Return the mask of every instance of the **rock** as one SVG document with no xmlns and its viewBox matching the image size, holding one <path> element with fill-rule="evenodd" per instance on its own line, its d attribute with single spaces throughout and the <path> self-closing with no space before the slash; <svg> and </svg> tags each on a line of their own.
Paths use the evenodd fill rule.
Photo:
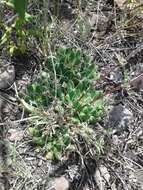
<svg viewBox="0 0 143 190">
<path fill-rule="evenodd" d="M 90 190 L 91 188 L 87 186 L 89 185 L 84 185 L 86 186 L 82 189 L 85 190 Z"/>
<path fill-rule="evenodd" d="M 110 176 L 110 175 L 106 167 L 102 165 L 96 170 L 95 174 L 95 178 L 97 185 L 99 189 L 99 190 L 103 190 L 107 187 L 105 187 L 107 181 L 109 184 Z"/>
<path fill-rule="evenodd" d="M 143 73 L 138 76 L 132 79 L 130 82 L 131 87 L 133 87 L 135 89 L 139 90 L 143 90 Z"/>
<path fill-rule="evenodd" d="M 19 141 L 23 138 L 24 134 L 23 131 L 16 129 L 9 129 L 8 133 L 10 134 L 9 139 L 11 141 Z"/>
<path fill-rule="evenodd" d="M 67 179 L 63 176 L 62 176 L 58 178 L 56 178 L 53 182 L 53 184 L 51 188 L 53 188 L 55 190 L 68 190 L 69 188 L 69 183 Z"/>
<path fill-rule="evenodd" d="M 117 4 L 119 8 L 123 9 L 124 7 L 124 3 L 127 1 L 125 0 L 114 0 L 116 4 Z"/>
<path fill-rule="evenodd" d="M 9 65 L 6 67 L 0 68 L 0 89 L 6 89 L 10 87 L 14 82 L 15 76 L 15 70 L 14 66 L 10 65 Z"/>
<path fill-rule="evenodd" d="M 113 144 L 117 146 L 118 145 L 120 141 L 117 135 L 114 135 L 112 136 Z"/>
<path fill-rule="evenodd" d="M 116 69 L 112 72 L 110 72 L 110 78 L 109 76 L 110 80 L 111 80 L 115 82 L 116 83 L 118 83 L 122 81 L 123 79 L 123 74 L 121 70 L 121 69 L 118 68 Z"/>
<path fill-rule="evenodd" d="M 120 105 L 122 104 L 118 105 L 114 107 L 113 108 L 110 112 L 109 115 L 109 127 L 113 128 L 114 129 L 116 130 L 114 131 L 121 132 L 124 130 L 126 130 L 124 131 L 128 130 L 129 124 L 131 121 L 133 117 L 133 115 L 131 111 L 126 108 L 122 105 Z"/>
<path fill-rule="evenodd" d="M 103 31 L 105 32 L 107 27 L 108 22 L 108 18 L 104 15 L 98 14 L 93 14 L 90 20 L 89 21 L 91 27 L 97 27 L 94 29 L 98 29 L 96 30 L 100 32 Z"/>
<path fill-rule="evenodd" d="M 141 189 L 143 189 L 143 169 L 139 169 L 141 170 L 137 170 L 135 173 L 135 176 L 137 180 L 140 185 Z"/>
</svg>

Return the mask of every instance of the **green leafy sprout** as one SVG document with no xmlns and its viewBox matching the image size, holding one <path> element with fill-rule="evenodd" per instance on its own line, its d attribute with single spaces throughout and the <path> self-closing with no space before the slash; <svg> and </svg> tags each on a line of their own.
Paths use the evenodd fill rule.
<svg viewBox="0 0 143 190">
<path fill-rule="evenodd" d="M 48 156 L 47 157 L 59 159 L 68 149 L 73 149 L 74 145 L 74 139 L 78 139 L 78 136 L 80 136 L 92 146 L 95 146 L 95 147 L 99 153 L 101 150 L 101 148 L 97 147 L 97 140 L 94 129 L 90 128 L 90 125 L 93 125 L 102 118 L 104 112 L 103 109 L 105 104 L 102 91 L 96 90 L 96 82 L 100 77 L 96 65 L 92 63 L 91 58 L 83 53 L 79 49 L 60 47 L 55 54 L 49 56 L 45 64 L 44 69 L 32 84 L 28 85 L 24 97 L 25 104 L 34 109 L 29 109 L 32 115 L 37 115 L 36 119 L 32 121 L 29 131 L 33 138 L 32 139 L 33 143 L 39 147 L 43 147 Z"/>
<path fill-rule="evenodd" d="M 22 53 L 25 53 L 26 49 L 26 44 L 28 37 L 31 37 L 32 35 L 30 35 L 30 29 L 26 29 L 24 26 L 28 23 L 29 23 L 33 20 L 34 16 L 31 15 L 26 12 L 26 10 L 28 2 L 27 0 L 2 0 L 0 3 L 1 4 L 2 4 L 17 14 L 9 21 L 11 23 L 8 23 L 0 22 L 0 25 L 2 29 L 2 36 L 0 40 L 0 47 L 4 47 L 5 44 L 7 51 L 11 57 L 14 53 L 16 49 Z M 36 31 L 34 35 L 32 36 L 36 35 Z"/>
</svg>

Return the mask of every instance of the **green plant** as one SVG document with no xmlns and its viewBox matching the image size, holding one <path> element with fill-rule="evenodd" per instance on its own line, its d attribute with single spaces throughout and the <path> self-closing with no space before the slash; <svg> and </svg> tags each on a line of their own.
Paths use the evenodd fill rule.
<svg viewBox="0 0 143 190">
<path fill-rule="evenodd" d="M 52 155 L 61 155 L 68 146 L 69 148 L 73 141 L 73 139 L 80 135 L 86 137 L 86 126 L 93 124 L 97 121 L 100 120 L 103 115 L 104 99 L 103 101 L 102 92 L 96 89 L 96 82 L 100 76 L 97 70 L 96 65 L 92 63 L 90 57 L 85 55 L 79 49 L 67 48 L 61 48 L 58 49 L 55 55 L 49 56 L 45 65 L 44 69 L 34 82 L 27 87 L 26 94 L 24 99 L 26 104 L 34 108 L 32 112 L 33 115 L 38 115 L 35 121 L 31 124 L 37 127 L 31 128 L 30 132 L 33 137 L 33 141 L 38 145 L 46 147 L 46 151 L 52 153 Z M 95 138 L 93 129 L 90 129 L 89 137 L 91 141 Z M 65 143 L 65 137 L 68 136 L 68 139 Z M 54 150 L 58 151 L 56 154 Z M 55 148 L 56 146 L 61 148 Z"/>
<path fill-rule="evenodd" d="M 20 0 L 22 1 L 14 0 L 4 0 L 0 2 L 1 3 L 8 7 L 8 8 L 13 10 L 17 13 L 17 17 L 13 16 L 13 19 L 8 22 L 11 22 L 7 24 L 3 22 L 0 23 L 3 33 L 2 38 L 1 36 L 0 46 L 6 45 L 8 51 L 11 56 L 12 56 L 14 51 L 18 49 L 20 51 L 23 53 L 25 52 L 26 48 L 26 39 L 28 32 L 24 29 L 24 25 L 29 22 L 30 22 L 33 17 L 29 14 L 26 11 L 27 4 L 27 0 Z"/>
<path fill-rule="evenodd" d="M 25 19 L 25 16 L 27 4 L 27 0 L 20 0 L 22 1 L 17 0 L 13 0 L 13 2 L 14 8 L 18 15 L 20 19 Z"/>
</svg>

